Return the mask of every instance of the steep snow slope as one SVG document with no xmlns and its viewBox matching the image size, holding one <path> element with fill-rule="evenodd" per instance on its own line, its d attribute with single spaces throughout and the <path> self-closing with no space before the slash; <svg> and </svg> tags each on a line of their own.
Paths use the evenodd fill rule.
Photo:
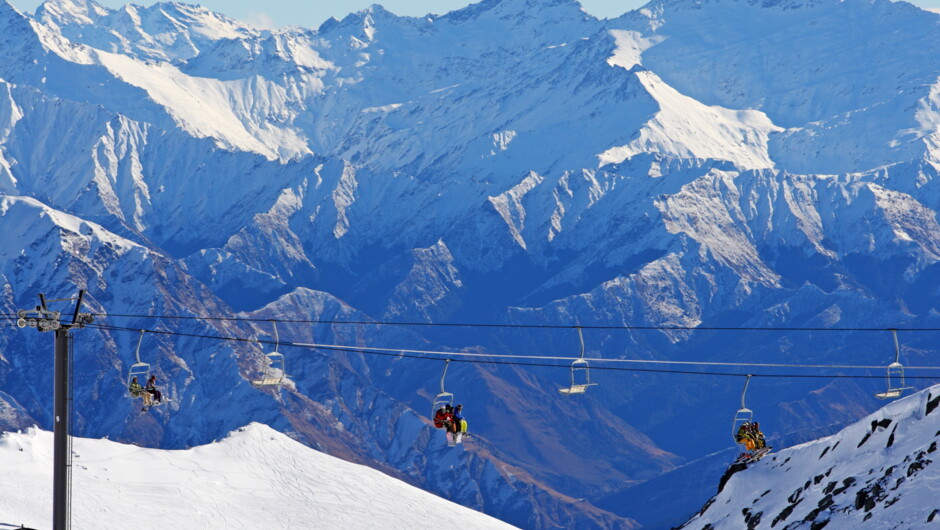
<svg viewBox="0 0 940 530">
<path fill-rule="evenodd" d="M 220 245 L 233 234 L 229 225 L 242 226 L 260 207 L 274 204 L 278 196 L 277 187 L 304 180 L 306 169 L 297 165 L 263 164 L 264 157 L 245 153 L 232 153 L 220 150 L 210 141 L 196 139 L 176 129 L 167 130 L 114 113 L 92 104 L 51 98 L 34 88 L 0 81 L 0 98 L 6 111 L 1 114 L 7 134 L 0 153 L 10 169 L 3 191 L 10 194 L 38 196 L 57 209 L 77 211 L 116 232 L 142 232 L 172 251 Z M 205 201 L 203 194 L 210 189 L 215 190 L 212 201 Z"/>
<path fill-rule="evenodd" d="M 936 16 L 886 2 L 660 2 L 617 21 L 597 22 L 569 0 L 488 0 L 442 17 L 405 18 L 374 7 L 318 28 L 256 33 L 195 8 L 165 4 L 137 22 L 89 3 L 55 0 L 37 17 L 26 17 L 0 2 L 0 123 L 0 188 L 16 204 L 1 221 L 5 232 L 22 235 L 1 264 L 4 312 L 34 305 L 39 291 L 68 297 L 83 286 L 101 323 L 122 329 L 83 329 L 79 371 L 82 433 L 175 448 L 205 442 L 251 420 L 297 431 L 308 444 L 380 469 L 524 526 L 632 525 L 579 499 L 595 500 L 728 446 L 724 425 L 740 388 L 706 376 L 596 371 L 597 388 L 573 400 L 557 394 L 568 368 L 452 367 L 448 382 L 473 413 L 474 445 L 455 459 L 431 433 L 425 410 L 440 378 L 440 362 L 321 352 L 294 352 L 291 383 L 277 392 L 248 386 L 263 360 L 261 344 L 215 342 L 202 336 L 271 337 L 268 323 L 204 319 L 240 316 L 316 321 L 340 319 L 604 326 L 584 333 L 589 355 L 640 359 L 884 364 L 894 357 L 889 333 L 780 331 L 642 330 L 635 326 L 835 328 L 937 327 L 940 242 L 938 172 L 933 150 Z M 283 339 L 406 348 L 577 355 L 577 338 L 572 329 L 295 325 L 279 327 Z M 875 407 L 873 382 L 769 381 L 754 388 L 766 423 L 791 438 L 853 421 Z M 1 416 L 13 425 L 48 424 L 43 336 L 0 335 Z M 122 397 L 121 378 L 141 328 L 187 333 L 187 337 L 146 335 L 149 353 L 180 408 L 136 417 Z M 936 334 L 902 337 L 903 357 L 913 363 L 932 364 Z M 767 21 L 803 37 L 793 43 Z M 700 76 L 682 77 L 690 64 Z"/>
<path fill-rule="evenodd" d="M 701 513 L 689 521 L 683 528 L 789 528 L 846 528 L 856 526 L 876 528 L 906 528 L 925 527 L 940 515 L 940 472 L 934 464 L 940 439 L 940 386 L 935 386 L 889 405 L 832 436 L 777 452 L 759 462 L 732 474 L 717 495 L 706 504 Z"/>
<path fill-rule="evenodd" d="M 644 71 L 637 74 L 639 81 L 654 98 L 660 108 L 655 118 L 646 124 L 639 132 L 639 137 L 626 146 L 612 148 L 599 155 L 600 165 L 618 163 L 643 153 L 659 153 L 680 158 L 708 158 L 720 160 L 733 160 L 745 168 L 768 168 L 774 165 L 767 151 L 768 134 L 783 130 L 773 125 L 763 113 L 755 111 L 733 111 L 719 107 L 708 108 L 670 87 L 652 72 Z"/>
<path fill-rule="evenodd" d="M 495 160 L 512 171 L 594 165 L 589 157 L 598 156 L 602 164 L 621 160 L 636 152 L 660 152 L 680 156 L 730 158 L 744 167 L 768 167 L 767 132 L 775 129 L 760 113 L 703 108 L 690 123 L 681 109 L 691 103 L 650 73 L 635 77 L 607 63 L 616 44 L 599 21 L 585 14 L 575 1 L 538 2 L 539 17 L 527 13 L 536 8 L 521 0 L 486 1 L 438 18 L 417 19 L 398 17 L 376 6 L 313 32 L 290 28 L 273 33 L 252 31 L 200 9 L 177 4 L 160 4 L 145 10 L 129 7 L 113 12 L 90 1 L 51 0 L 36 12 L 35 28 L 44 46 L 58 57 L 86 68 L 56 66 L 44 69 L 42 82 L 55 83 L 63 69 L 89 78 L 93 99 L 114 111 L 138 118 L 140 110 L 96 91 L 101 66 L 129 92 L 138 87 L 191 135 L 216 139 L 221 146 L 287 159 L 315 152 L 386 170 L 408 167 L 415 171 L 461 165 L 466 173 L 486 170 Z M 699 125 L 711 131 L 699 137 L 692 133 Z M 486 71 L 489 75 L 467 79 L 467 73 Z M 491 109 L 485 115 L 470 109 Z M 613 146 L 602 136 L 613 136 Z"/>
<path fill-rule="evenodd" d="M 143 448 L 109 441 L 79 438 L 73 439 L 71 524 L 77 528 L 126 526 L 131 519 L 135 525 L 181 528 L 344 528 L 366 526 L 384 527 L 435 528 L 445 525 L 472 528 L 514 528 L 507 524 L 408 485 L 372 469 L 340 460 L 305 446 L 265 425 L 252 423 L 211 444 L 175 451 Z M 36 529 L 50 528 L 51 513 L 52 433 L 33 428 L 24 433 L 4 433 L 0 439 L 0 522 L 5 525 L 24 525 Z"/>
<path fill-rule="evenodd" d="M 786 131 L 771 138 L 770 155 L 780 168 L 799 173 L 836 173 L 866 170 L 896 162 L 922 158 L 937 159 L 934 89 L 940 70 L 934 61 L 923 58 L 935 56 L 940 46 L 937 30 L 939 16 L 904 2 L 777 1 L 757 2 L 744 0 L 716 1 L 657 0 L 610 23 L 612 27 L 632 36 L 634 60 L 655 72 L 673 88 L 705 104 L 760 110 Z"/>
<path fill-rule="evenodd" d="M 72 42 L 84 44 L 98 49 L 146 59 L 170 61 L 183 61 L 197 56 L 202 48 L 217 40 L 242 38 L 259 33 L 247 25 L 212 12 L 203 7 L 178 3 L 162 2 L 147 7 L 129 4 L 117 9 L 111 9 L 91 0 L 59 0 L 43 2 L 35 11 L 34 18 L 44 24 L 52 26 Z"/>
<path fill-rule="evenodd" d="M 197 138 L 213 138 L 222 148 L 258 153 L 276 159 L 282 152 L 285 159 L 310 152 L 290 127 L 284 127 L 276 117 L 283 113 L 284 89 L 261 79 L 242 79 L 229 81 L 187 76 L 168 61 L 122 54 L 125 50 L 90 40 L 91 44 L 69 41 L 49 13 L 38 12 L 47 15 L 41 20 L 29 19 L 4 1 L 2 8 L 8 28 L 2 45 L 5 53 L 15 56 L 25 54 L 33 56 L 26 68 L 16 68 L 8 63 L 0 66 L 0 76 L 7 81 L 41 88 L 45 94 L 71 100 L 92 102 L 120 114 L 167 129 L 180 128 Z M 119 24 L 110 17 L 77 18 L 91 30 L 108 28 L 94 24 Z M 66 11 L 74 20 L 76 7 L 71 1 L 52 2 L 47 10 Z M 276 109 L 265 108 L 259 103 L 242 105 L 248 99 L 271 99 Z M 82 7 L 92 12 L 105 10 L 91 1 Z M 208 43 L 221 37 L 201 39 Z M 177 6 L 182 10 L 200 9 Z M 212 15 L 203 9 L 202 15 Z"/>
</svg>

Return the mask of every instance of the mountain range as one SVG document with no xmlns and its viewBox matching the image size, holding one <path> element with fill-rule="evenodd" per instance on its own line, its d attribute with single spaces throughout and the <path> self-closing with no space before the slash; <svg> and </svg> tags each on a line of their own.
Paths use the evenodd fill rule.
<svg viewBox="0 0 940 530">
<path fill-rule="evenodd" d="M 205 444 L 255 420 L 327 453 L 370 466 L 520 527 L 667 527 L 691 517 L 710 494 L 732 456 L 731 421 L 749 368 L 617 371 L 613 363 L 592 362 L 594 387 L 581 397 L 555 392 L 569 383 L 567 360 L 531 366 L 461 362 L 456 352 L 577 358 L 580 325 L 588 359 L 781 364 L 751 384 L 747 401 L 778 448 L 832 434 L 876 409 L 884 380 L 830 376 L 834 370 L 785 368 L 792 365 L 885 366 L 895 358 L 889 328 L 898 328 L 904 365 L 929 367 L 936 336 L 940 247 L 938 177 L 938 16 L 904 2 L 845 0 L 657 0 L 615 19 L 597 20 L 572 0 L 486 0 L 441 16 L 399 17 L 378 6 L 311 28 L 260 30 L 197 6 L 169 3 L 109 9 L 89 0 L 49 0 L 29 15 L 0 0 L 0 278 L 2 314 L 36 306 L 38 294 L 66 299 L 82 288 L 96 324 L 75 332 L 75 434 L 172 450 Z M 50 427 L 51 339 L 10 326 L 0 336 L 0 428 Z M 455 352 L 445 382 L 470 417 L 472 437 L 458 452 L 448 448 L 427 417 L 445 365 L 443 356 L 368 355 L 357 348 Z M 123 388 L 142 329 L 140 359 L 151 364 L 172 400 L 170 406 L 141 416 Z M 289 382 L 273 389 L 253 386 L 272 347 L 284 353 Z M 837 375 L 881 376 L 882 371 L 837 369 Z M 916 385 L 937 372 L 909 370 Z M 352 349 L 297 347 L 300 342 Z"/>
</svg>

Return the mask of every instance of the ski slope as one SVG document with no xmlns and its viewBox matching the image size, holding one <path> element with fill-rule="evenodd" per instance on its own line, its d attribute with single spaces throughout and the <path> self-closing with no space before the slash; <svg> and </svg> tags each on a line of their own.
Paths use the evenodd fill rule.
<svg viewBox="0 0 940 530">
<path fill-rule="evenodd" d="M 185 450 L 156 450 L 102 440 L 75 438 L 73 447 L 72 520 L 73 528 L 171 528 L 178 530 L 197 528 L 443 528 L 511 528 L 515 527 L 426 492 L 367 467 L 344 461 L 306 447 L 265 425 L 253 423 L 214 443 Z M 22 433 L 7 433 L 0 437 L 0 528 L 25 526 L 38 529 L 51 527 L 53 433 L 32 428 Z"/>
<path fill-rule="evenodd" d="M 291 385 L 275 392 L 250 385 L 261 369 L 275 319 L 283 341 L 424 350 L 576 355 L 579 341 L 569 326 L 650 328 L 584 334 L 586 355 L 639 360 L 883 365 L 895 357 L 888 333 L 803 333 L 803 328 L 938 328 L 940 260 L 940 16 L 891 0 L 658 0 L 614 20 L 596 20 L 574 0 L 484 0 L 442 16 L 398 17 L 377 5 L 315 28 L 258 31 L 199 7 L 166 3 L 109 10 L 91 0 L 49 0 L 31 16 L 0 0 L 0 195 L 0 315 L 35 306 L 37 292 L 63 299 L 83 287 L 99 325 L 76 336 L 76 434 L 176 449 L 209 443 L 252 421 L 294 429 L 302 442 L 394 474 L 445 497 L 527 528 L 628 526 L 647 505 L 678 518 L 697 510 L 715 487 L 665 474 L 728 446 L 727 422 L 739 399 L 737 385 L 693 374 L 600 372 L 590 393 L 571 399 L 555 390 L 567 381 L 567 368 L 454 365 L 447 385 L 468 407 L 479 443 L 450 454 L 424 418 L 441 376 L 439 362 L 330 350 L 287 356 Z M 763 424 L 802 441 L 873 412 L 875 384 L 807 378 L 770 380 L 753 391 Z M 11 328 L 0 333 L 0 428 L 50 427 L 47 367 L 35 353 L 48 350 L 48 336 Z M 124 383 L 141 329 L 170 332 L 148 333 L 142 354 L 174 399 L 171 406 L 129 422 Z M 904 343 L 904 363 L 934 366 L 938 333 L 920 333 Z M 595 507 L 610 491 L 641 486 L 648 500 Z M 424 323 L 430 326 L 325 325 L 349 320 Z M 442 327 L 463 322 L 515 327 Z"/>
<path fill-rule="evenodd" d="M 940 386 L 934 386 L 892 403 L 832 436 L 780 451 L 732 475 L 714 498 L 698 514 L 682 527 L 692 529 L 850 528 L 860 525 L 864 528 L 895 529 L 940 526 L 940 468 L 934 466 L 940 441 Z"/>
</svg>

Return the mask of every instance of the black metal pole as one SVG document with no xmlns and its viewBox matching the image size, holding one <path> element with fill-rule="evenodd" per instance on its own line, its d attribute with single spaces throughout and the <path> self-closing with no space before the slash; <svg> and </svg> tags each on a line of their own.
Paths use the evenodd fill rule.
<svg viewBox="0 0 940 530">
<path fill-rule="evenodd" d="M 68 469 L 69 408 L 68 404 L 69 388 L 69 327 L 64 327 L 55 331 L 54 376 L 54 435 L 53 490 L 53 530 L 67 530 L 69 518 L 68 513 L 69 506 L 68 497 Z"/>
<path fill-rule="evenodd" d="M 71 324 L 60 323 L 60 313 L 56 311 L 48 311 L 45 294 L 39 293 L 41 305 L 34 310 L 21 309 L 17 311 L 17 327 L 22 328 L 30 327 L 42 332 L 55 331 L 54 350 L 54 411 L 53 492 L 53 530 L 68 530 L 70 523 L 69 511 L 70 507 L 70 403 L 71 399 L 70 382 L 71 376 L 70 343 L 70 328 L 80 328 L 93 321 L 92 315 L 80 313 L 85 291 L 80 290 L 77 299 L 75 310 Z M 37 317 L 25 318 L 32 313 Z M 48 301 L 61 302 L 67 299 Z"/>
</svg>

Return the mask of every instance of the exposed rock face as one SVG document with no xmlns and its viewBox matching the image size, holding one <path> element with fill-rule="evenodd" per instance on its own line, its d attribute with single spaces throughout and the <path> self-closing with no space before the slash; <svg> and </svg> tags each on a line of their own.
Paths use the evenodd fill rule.
<svg viewBox="0 0 940 530">
<path fill-rule="evenodd" d="M 782 451 L 737 471 L 699 513 L 685 524 L 682 528 L 788 528 L 840 528 L 867 522 L 882 528 L 919 527 L 936 518 L 937 500 L 932 484 L 939 472 L 932 464 L 936 459 L 940 430 L 940 417 L 931 406 L 940 398 L 940 387 L 934 387 L 894 403 L 832 436 Z"/>
<path fill-rule="evenodd" d="M 808 332 L 799 329 L 937 328 L 940 247 L 938 117 L 937 15 L 896 2 L 657 1 L 615 20 L 597 21 L 571 0 L 487 0 L 443 16 L 401 18 L 377 6 L 313 29 L 258 31 L 204 9 L 180 4 L 109 9 L 90 1 L 50 0 L 29 17 L 0 0 L 0 304 L 6 314 L 35 306 L 38 293 L 65 298 L 84 288 L 100 326 L 76 332 L 77 429 L 80 433 L 172 448 L 204 443 L 250 421 L 261 421 L 347 459 L 362 461 L 522 526 L 634 525 L 626 507 L 605 504 L 617 517 L 577 499 L 599 502 L 731 444 L 724 426 L 740 391 L 709 376 L 595 370 L 590 393 L 570 400 L 554 391 L 567 380 L 567 360 L 559 368 L 454 364 L 447 384 L 472 413 L 473 441 L 463 453 L 446 454 L 425 419 L 443 362 L 346 351 L 360 346 L 573 357 L 579 349 L 572 329 L 345 325 L 333 320 L 586 326 L 587 357 L 612 359 L 883 365 L 894 356 L 889 334 Z M 874 382 L 767 379 L 752 389 L 754 408 L 778 445 L 812 439 L 874 410 Z M 0 425 L 14 429 L 36 421 L 48 428 L 46 336 L 10 330 L 0 334 Z M 149 329 L 142 351 L 175 401 L 151 415 L 132 416 L 122 388 L 139 329 Z M 291 382 L 279 390 L 252 387 L 274 335 L 267 319 L 278 319 Z M 902 334 L 904 363 L 928 365 L 935 334 Z M 662 495 L 662 511 L 680 519 L 701 504 L 691 495 Z M 808 505 L 804 502 L 786 514 L 749 511 L 748 525 L 789 523 Z M 878 502 L 888 484 L 872 484 L 859 503 Z M 726 332 L 728 328 L 787 328 L 783 331 Z M 310 350 L 289 342 L 341 346 Z"/>
</svg>

